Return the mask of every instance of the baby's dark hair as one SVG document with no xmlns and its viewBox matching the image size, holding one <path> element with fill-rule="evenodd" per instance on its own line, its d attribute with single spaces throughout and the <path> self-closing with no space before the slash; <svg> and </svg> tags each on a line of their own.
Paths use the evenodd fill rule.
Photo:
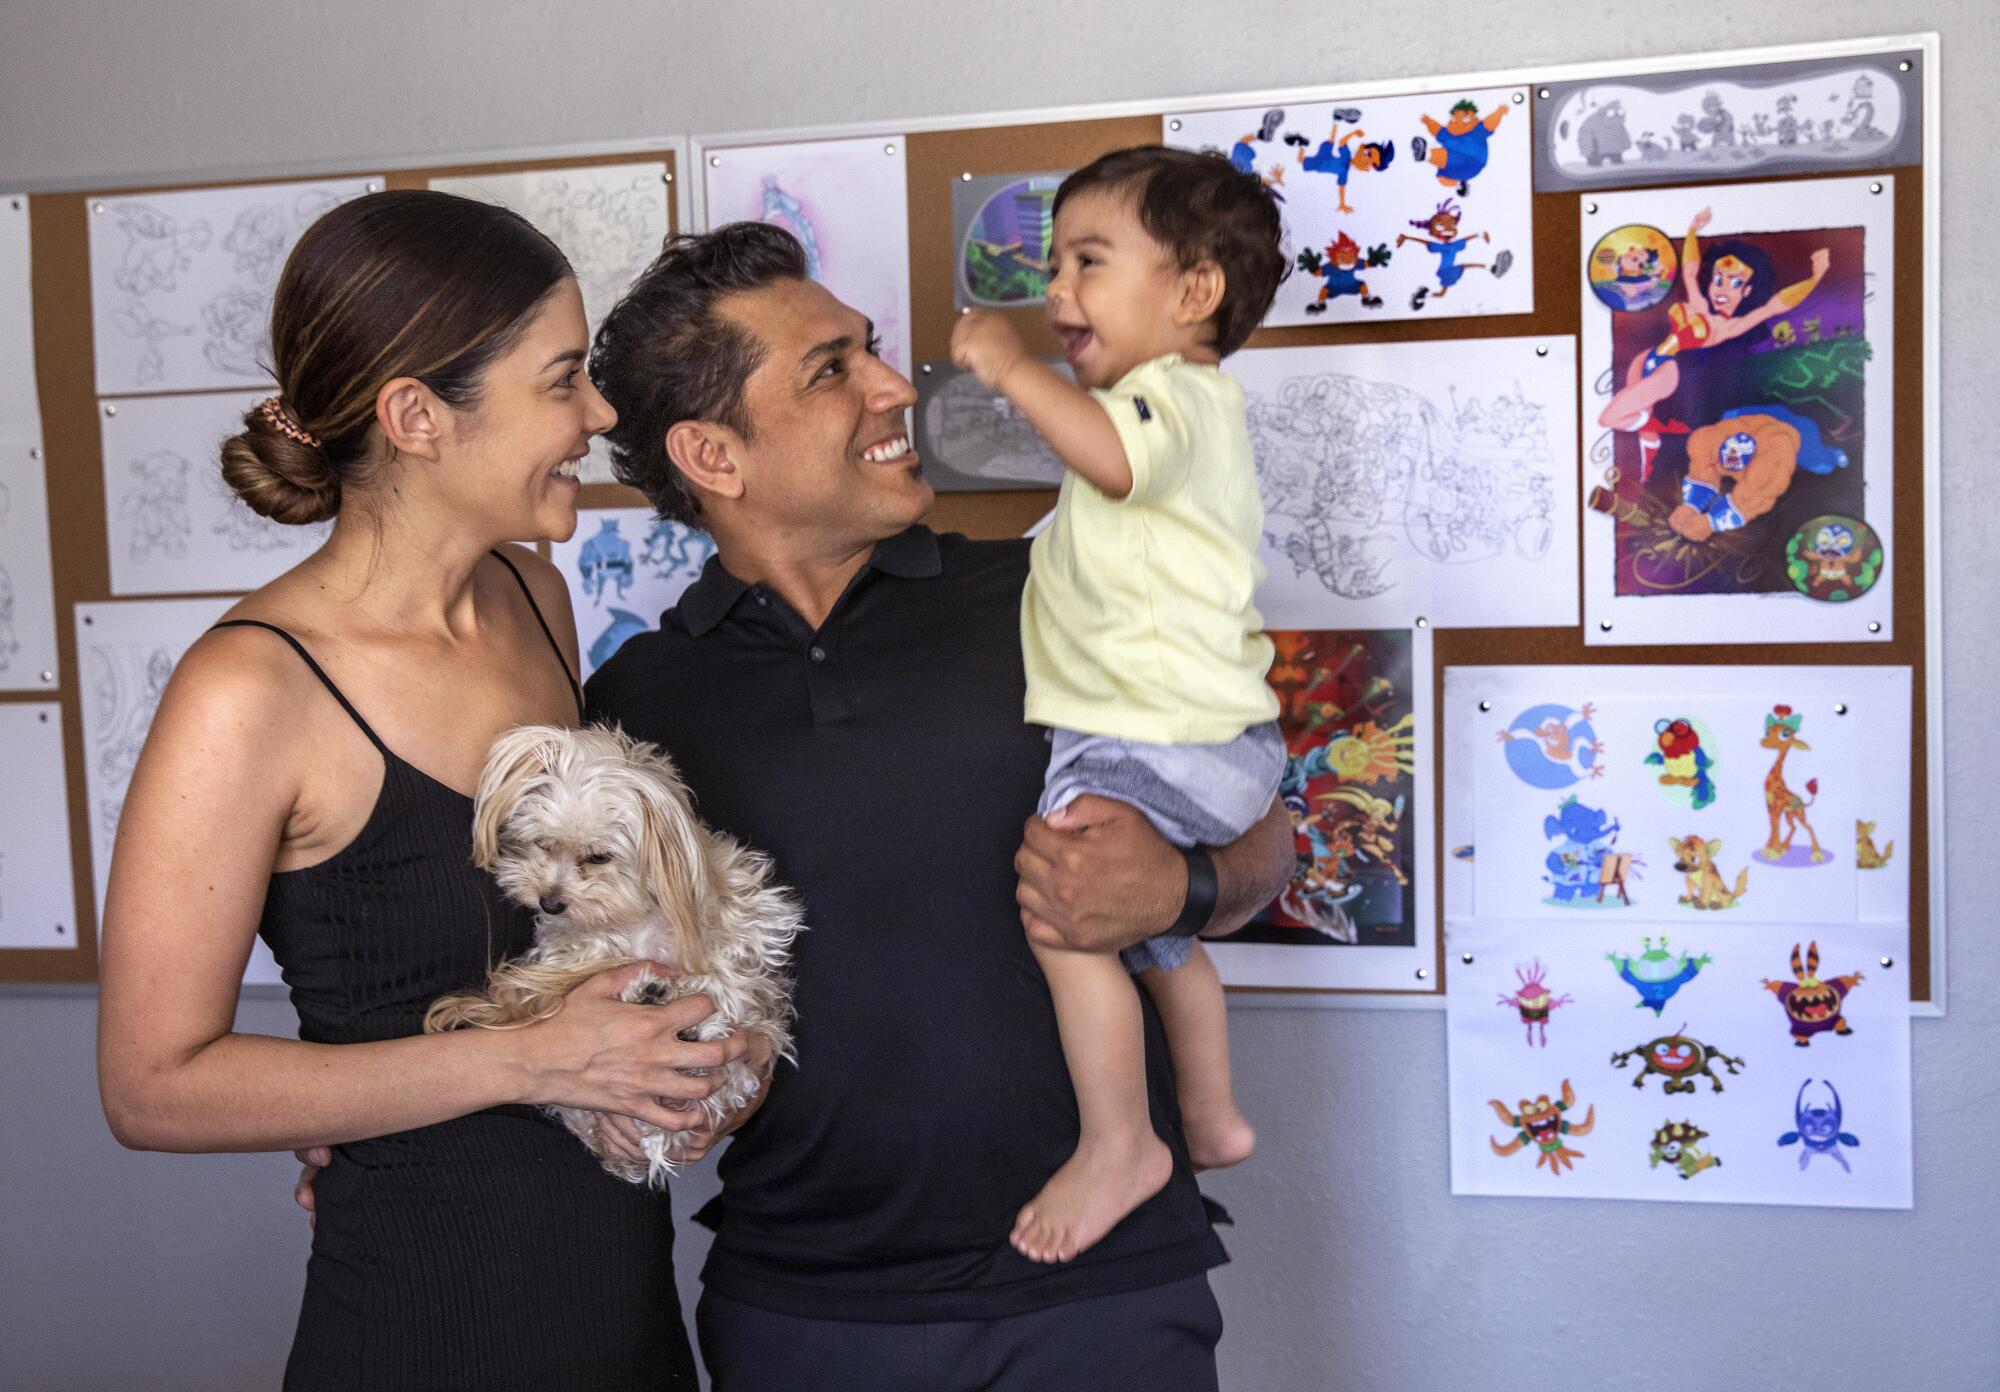
<svg viewBox="0 0 2000 1392">
<path fill-rule="evenodd" d="M 1281 249 L 1282 225 L 1275 202 L 1256 175 L 1241 172 L 1225 156 L 1159 146 L 1143 146 L 1114 151 L 1069 175 L 1057 191 L 1053 211 L 1058 214 L 1067 199 L 1085 190 L 1102 189 L 1131 198 L 1145 231 L 1168 250 L 1183 270 L 1209 260 L 1221 267 L 1225 286 L 1223 298 L 1212 319 L 1214 347 L 1223 358 L 1239 349 L 1261 322 L 1290 266 Z"/>
</svg>

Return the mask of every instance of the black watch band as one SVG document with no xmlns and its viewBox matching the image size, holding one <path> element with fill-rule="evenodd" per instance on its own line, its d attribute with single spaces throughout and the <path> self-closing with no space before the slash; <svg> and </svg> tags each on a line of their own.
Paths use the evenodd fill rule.
<svg viewBox="0 0 2000 1392">
<path fill-rule="evenodd" d="M 1207 849 L 1198 845 L 1180 849 L 1187 868 L 1188 878 L 1186 897 L 1180 913 L 1174 924 L 1165 930 L 1165 937 L 1194 938 L 1207 926 L 1214 915 L 1218 900 L 1218 882 L 1213 861 Z"/>
</svg>

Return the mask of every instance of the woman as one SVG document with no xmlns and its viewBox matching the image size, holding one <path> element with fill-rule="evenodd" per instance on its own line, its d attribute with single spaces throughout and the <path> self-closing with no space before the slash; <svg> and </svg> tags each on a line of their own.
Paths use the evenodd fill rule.
<svg viewBox="0 0 2000 1392">
<path fill-rule="evenodd" d="M 568 538 L 577 526 L 578 461 L 616 417 L 582 371 L 588 340 L 578 287 L 557 247 L 512 212 L 441 194 L 403 190 L 349 202 L 309 228 L 289 259 L 274 299 L 272 350 L 281 387 L 223 447 L 223 475 L 253 509 L 286 524 L 336 519 L 322 550 L 239 604 L 186 654 L 162 702 L 124 807 L 105 911 L 99 1053 L 104 1109 L 121 1143 L 176 1152 L 332 1148 L 316 1184 L 313 1252 L 286 1388 L 693 1388 L 696 1383 L 671 1271 L 671 1224 L 666 1197 L 616 1180 L 534 1104 L 557 1103 L 681 1128 L 714 1080 L 686 1074 L 743 1054 L 742 1040 L 686 1044 L 676 1034 L 709 1012 L 700 998 L 656 1009 L 618 1001 L 625 973 L 600 975 L 551 1019 L 511 1032 L 420 1033 L 430 1000 L 481 983 L 491 963 L 530 944 L 533 922 L 470 863 L 471 797 L 488 744 L 510 726 L 580 719 L 573 624 L 561 577 L 511 538 Z M 297 1042 L 233 1032 L 237 985 L 256 932 L 281 963 L 302 1023 Z"/>
</svg>

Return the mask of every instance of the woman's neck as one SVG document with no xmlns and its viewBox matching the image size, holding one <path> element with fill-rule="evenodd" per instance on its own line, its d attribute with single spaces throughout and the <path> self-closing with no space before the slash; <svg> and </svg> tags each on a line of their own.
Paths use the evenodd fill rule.
<svg viewBox="0 0 2000 1392">
<path fill-rule="evenodd" d="M 428 632 L 449 640 L 468 637 L 478 628 L 472 576 L 480 560 L 499 543 L 440 516 L 426 517 L 422 507 L 397 498 L 385 506 L 371 500 L 353 499 L 344 506 L 324 547 L 309 561 L 310 579 L 329 598 L 349 606 L 371 627 L 406 637 Z"/>
</svg>

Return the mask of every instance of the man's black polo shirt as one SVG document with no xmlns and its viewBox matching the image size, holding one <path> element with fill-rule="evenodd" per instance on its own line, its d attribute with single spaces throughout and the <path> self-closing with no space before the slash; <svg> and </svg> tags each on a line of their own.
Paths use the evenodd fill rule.
<svg viewBox="0 0 2000 1392">
<path fill-rule="evenodd" d="M 657 631 L 632 637 L 587 684 L 589 714 L 670 751 L 709 824 L 771 854 L 779 877 L 803 895 L 808 927 L 795 952 L 797 1068 L 780 1065 L 768 1102 L 721 1154 L 718 1233 L 702 1279 L 716 1293 L 779 1312 L 821 1318 L 909 1321 L 983 1319 L 1180 1280 L 1225 1261 L 1187 1163 L 1162 1032 L 1147 1000 L 1146 1037 L 1153 1123 L 1176 1157 L 1170 1185 L 1074 1263 L 1042 1267 L 1017 1254 L 1006 1241 L 1018 1210 L 1072 1153 L 1079 1125 L 1050 998 L 1017 916 L 1012 859 L 1040 791 L 1049 749 L 1041 731 L 1024 723 L 1018 611 L 1029 558 L 1027 542 L 976 542 L 918 527 L 881 543 L 816 633 L 774 591 L 744 585 L 714 558 Z"/>
</svg>

